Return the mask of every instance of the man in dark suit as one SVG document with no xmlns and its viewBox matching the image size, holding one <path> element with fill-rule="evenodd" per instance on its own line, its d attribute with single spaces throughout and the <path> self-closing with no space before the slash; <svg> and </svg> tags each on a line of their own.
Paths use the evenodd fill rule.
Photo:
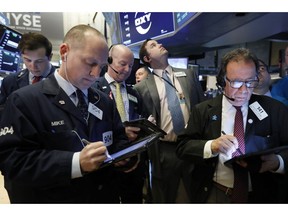
<svg viewBox="0 0 288 216">
<path fill-rule="evenodd" d="M 128 139 L 115 105 L 111 99 L 104 93 L 91 87 L 99 76 L 102 68 L 107 64 L 108 50 L 106 39 L 99 31 L 88 25 L 78 25 L 71 28 L 65 36 L 63 42 L 60 46 L 60 54 L 63 62 L 58 70 L 46 79 L 33 85 L 29 85 L 15 91 L 8 98 L 0 124 L 0 169 L 5 179 L 5 187 L 8 193 L 11 203 L 114 203 L 115 199 L 113 189 L 114 165 L 100 169 L 101 163 L 107 159 L 107 149 L 111 154 L 126 146 Z M 120 161 L 117 165 L 121 167 L 133 168 L 135 164 Z M 82 139 L 89 141 L 89 146 Z"/>
<path fill-rule="evenodd" d="M 139 95 L 130 85 L 124 82 L 130 76 L 134 60 L 134 56 L 132 51 L 124 45 L 120 44 L 110 46 L 109 52 L 107 72 L 103 76 L 96 80 L 94 87 L 95 87 L 104 92 L 114 101 L 121 116 L 122 122 L 141 118 L 140 117 L 141 111 L 141 101 Z M 117 186 L 115 190 L 119 192 L 120 203 L 143 203 L 143 188 L 145 176 L 144 161 L 141 161 L 138 166 L 134 171 L 128 173 L 118 172 L 119 179 L 115 181 Z M 136 127 L 125 127 L 126 133 L 130 141 L 134 141 L 137 137 L 140 129 Z M 122 115 L 120 110 L 119 105 L 117 103 L 117 84 L 120 84 L 121 101 L 124 106 Z"/>
<path fill-rule="evenodd" d="M 54 66 L 50 62 L 52 55 L 52 45 L 50 41 L 44 36 L 42 34 L 29 32 L 22 35 L 22 37 L 18 44 L 18 48 L 21 52 L 21 56 L 26 67 L 27 68 L 16 73 L 9 75 L 3 79 L 1 87 L 0 100 L 0 111 L 2 110 L 8 96 L 14 91 L 18 89 L 33 83 L 40 80 L 44 79 L 55 71 Z"/>
<path fill-rule="evenodd" d="M 242 112 L 243 116 L 242 122 L 244 131 L 242 137 L 244 141 L 244 151 L 241 150 L 242 154 L 247 154 L 286 145 L 288 144 L 288 135 L 286 126 L 288 119 L 288 110 L 283 104 L 269 97 L 252 94 L 254 88 L 258 83 L 258 63 L 257 58 L 247 49 L 243 48 L 239 48 L 229 52 L 223 57 L 220 71 L 217 77 L 217 85 L 223 90 L 223 94 L 197 105 L 192 109 L 187 128 L 177 148 L 177 154 L 182 160 L 189 161 L 195 164 L 195 169 L 192 176 L 191 188 L 192 202 L 225 203 L 238 202 L 251 203 L 274 203 L 278 202 L 278 183 L 288 169 L 287 153 L 283 152 L 279 154 L 271 154 L 263 155 L 259 158 L 245 159 L 232 163 L 232 167 L 224 163 L 238 154 L 242 142 L 240 137 L 234 129 L 239 129 L 238 124 L 238 120 L 234 118 L 239 108 Z M 235 189 L 239 184 L 246 185 L 239 194 Z M 246 176 L 244 177 L 235 177 L 239 172 L 239 167 Z M 239 200 L 240 195 L 244 195 L 241 200 Z"/>
<path fill-rule="evenodd" d="M 140 60 L 149 67 L 154 70 L 149 74 L 147 78 L 136 84 L 134 88 L 138 91 L 142 98 L 143 104 L 143 110 L 142 115 L 152 121 L 154 120 L 159 127 L 168 134 L 156 144 L 151 146 L 148 151 L 149 159 L 151 163 L 152 195 L 154 203 L 173 203 L 178 202 L 182 203 L 190 201 L 187 195 L 187 190 L 190 182 L 189 175 L 193 170 L 193 165 L 187 164 L 177 158 L 175 151 L 178 142 L 177 138 L 179 131 L 183 130 L 188 120 L 190 109 L 198 103 L 204 100 L 203 90 L 202 89 L 196 73 L 190 70 L 171 67 L 168 63 L 168 51 L 160 44 L 154 40 L 148 39 L 142 45 L 139 52 Z M 176 127 L 175 119 L 172 119 L 173 110 L 168 107 L 168 102 L 166 90 L 166 86 L 169 88 L 171 93 L 176 94 L 176 101 L 179 105 L 180 116 L 175 117 L 183 119 L 180 127 Z M 169 79 L 162 76 L 168 75 Z"/>
</svg>

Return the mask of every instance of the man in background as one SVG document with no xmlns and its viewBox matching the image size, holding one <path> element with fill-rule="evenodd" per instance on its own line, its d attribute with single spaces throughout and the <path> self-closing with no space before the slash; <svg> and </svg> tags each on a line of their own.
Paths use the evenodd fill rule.
<svg viewBox="0 0 288 216">
<path fill-rule="evenodd" d="M 147 66 L 142 66 L 144 67 L 140 67 L 136 72 L 135 75 L 135 79 L 136 83 L 140 82 L 142 80 L 147 78 L 149 73 L 151 73 Z"/>
<path fill-rule="evenodd" d="M 285 63 L 284 68 L 285 72 L 285 76 L 274 84 L 273 86 L 272 84 L 271 93 L 272 97 L 276 99 L 277 100 L 281 101 L 283 103 L 287 106 L 288 106 L 288 69 L 288 45 L 285 50 Z"/>
<path fill-rule="evenodd" d="M 258 77 L 259 81 L 258 85 L 254 88 L 253 93 L 256 94 L 261 95 L 265 95 L 271 97 L 270 87 L 271 81 L 271 77 L 268 70 L 268 66 L 260 59 L 258 59 L 259 66 L 258 69 Z"/>
<path fill-rule="evenodd" d="M 168 51 L 160 44 L 156 41 L 148 38 L 141 46 L 139 53 L 140 60 L 147 66 L 153 69 L 152 73 L 149 73 L 147 78 L 136 84 L 134 88 L 138 91 L 142 98 L 143 104 L 143 117 L 156 120 L 156 125 L 168 134 L 157 143 L 153 145 L 148 149 L 148 153 L 151 169 L 152 201 L 155 203 L 186 203 L 190 202 L 188 191 L 191 183 L 190 175 L 193 170 L 193 165 L 185 163 L 177 157 L 175 152 L 178 141 L 177 137 L 183 130 L 188 121 L 190 109 L 198 103 L 204 100 L 204 95 L 199 81 L 196 75 L 193 71 L 186 69 L 180 69 L 171 67 L 168 62 Z"/>
<path fill-rule="evenodd" d="M 132 67 L 134 63 L 134 56 L 132 51 L 124 45 L 120 44 L 115 44 L 110 47 L 109 52 L 107 72 L 95 82 L 94 87 L 106 93 L 114 101 L 123 122 L 141 118 L 140 117 L 141 111 L 141 101 L 138 94 L 130 85 L 125 82 L 131 74 Z M 120 172 L 117 173 L 118 179 L 115 179 L 115 189 L 118 193 L 119 197 L 121 203 L 143 203 L 143 188 L 145 176 L 144 162 L 141 160 L 137 168 L 133 171 L 128 173 Z M 125 127 L 126 134 L 131 142 L 137 138 L 140 128 L 134 127 Z"/>
<path fill-rule="evenodd" d="M 42 34 L 29 32 L 22 35 L 22 37 L 18 45 L 18 49 L 20 50 L 22 59 L 26 69 L 20 71 L 16 73 L 9 75 L 3 79 L 1 87 L 0 100 L 0 105 L 2 110 L 8 96 L 14 91 L 27 85 L 35 83 L 47 77 L 55 71 L 55 67 L 50 63 L 52 56 L 52 45 L 50 41 L 44 36 Z"/>
</svg>

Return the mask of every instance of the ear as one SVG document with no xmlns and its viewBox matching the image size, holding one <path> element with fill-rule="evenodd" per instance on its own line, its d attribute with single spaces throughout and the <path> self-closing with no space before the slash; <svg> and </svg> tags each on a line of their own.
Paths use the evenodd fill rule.
<svg viewBox="0 0 288 216">
<path fill-rule="evenodd" d="M 50 62 L 53 56 L 53 53 L 52 52 L 48 58 L 48 59 Z"/>
<path fill-rule="evenodd" d="M 143 60 L 146 62 L 150 63 L 150 58 L 148 56 L 144 56 Z"/>
<path fill-rule="evenodd" d="M 64 43 L 60 45 L 60 53 L 61 59 L 64 63 L 66 60 L 67 53 L 69 50 L 68 44 Z"/>
</svg>

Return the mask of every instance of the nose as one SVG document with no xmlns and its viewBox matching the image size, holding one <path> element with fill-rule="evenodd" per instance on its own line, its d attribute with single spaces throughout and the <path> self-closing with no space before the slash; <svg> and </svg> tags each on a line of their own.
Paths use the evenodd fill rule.
<svg viewBox="0 0 288 216">
<path fill-rule="evenodd" d="M 38 68 L 38 64 L 36 62 L 32 61 L 30 63 L 30 67 L 33 69 L 37 69 Z"/>
<path fill-rule="evenodd" d="M 247 92 L 248 89 L 245 83 L 243 83 L 243 85 L 238 89 L 242 92 Z"/>
<path fill-rule="evenodd" d="M 93 67 L 92 67 L 90 72 L 89 75 L 97 78 L 98 77 L 100 76 L 101 70 L 100 66 L 95 66 Z"/>
</svg>

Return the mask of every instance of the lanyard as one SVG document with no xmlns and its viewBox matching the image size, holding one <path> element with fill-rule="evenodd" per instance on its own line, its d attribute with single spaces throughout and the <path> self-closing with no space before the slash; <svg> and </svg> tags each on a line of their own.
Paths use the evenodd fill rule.
<svg viewBox="0 0 288 216">
<path fill-rule="evenodd" d="M 152 74 L 155 75 L 161 79 L 162 79 L 172 87 L 177 91 L 175 92 L 178 92 L 177 88 L 169 81 L 166 79 L 160 76 L 153 71 L 152 70 Z M 174 78 L 174 77 L 173 76 L 173 78 Z"/>
</svg>

